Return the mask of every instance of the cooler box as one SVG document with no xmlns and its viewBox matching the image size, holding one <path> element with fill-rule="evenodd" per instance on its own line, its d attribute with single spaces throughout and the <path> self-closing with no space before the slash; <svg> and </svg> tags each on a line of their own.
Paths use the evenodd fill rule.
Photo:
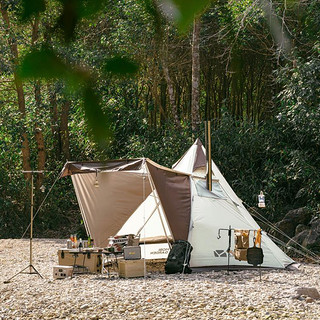
<svg viewBox="0 0 320 320">
<path fill-rule="evenodd" d="M 59 265 L 66 266 L 76 266 L 83 267 L 87 268 L 89 272 L 94 273 L 101 273 L 101 269 L 102 253 L 95 251 L 85 251 L 80 253 L 72 250 L 65 250 L 62 249 L 58 250 L 58 261 Z"/>
<path fill-rule="evenodd" d="M 72 266 L 68 266 L 58 265 L 53 267 L 53 278 L 56 279 L 63 279 L 68 277 L 72 277 L 73 272 L 73 268 Z"/>
<path fill-rule="evenodd" d="M 128 246 L 123 248 L 124 255 L 124 259 L 127 260 L 137 260 L 141 259 L 141 247 L 139 246 Z"/>
<path fill-rule="evenodd" d="M 139 259 L 141 260 L 120 260 L 118 264 L 119 264 L 119 277 L 126 278 L 139 277 L 143 277 L 145 276 L 144 267 L 144 259 Z"/>
</svg>

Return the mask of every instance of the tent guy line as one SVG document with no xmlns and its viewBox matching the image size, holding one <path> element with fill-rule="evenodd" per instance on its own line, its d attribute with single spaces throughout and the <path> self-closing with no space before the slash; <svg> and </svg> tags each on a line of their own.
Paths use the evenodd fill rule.
<svg viewBox="0 0 320 320">
<path fill-rule="evenodd" d="M 250 210 L 252 210 L 251 214 L 262 220 L 265 223 L 271 228 L 287 238 L 288 240 L 292 242 L 303 250 L 309 254 L 310 255 L 307 255 L 301 251 L 297 252 L 302 255 L 311 259 L 315 262 L 319 263 L 320 261 L 320 257 L 310 250 L 300 244 L 291 237 L 290 237 L 284 232 L 273 224 L 266 218 L 259 213 L 256 209 L 243 202 L 243 204 L 247 206 Z M 284 242 L 278 239 L 274 236 L 271 237 L 277 240 L 282 242 L 282 245 L 288 249 L 291 248 L 292 250 L 297 249 L 290 246 Z M 270 234 L 267 235 L 271 236 Z"/>
<path fill-rule="evenodd" d="M 36 217 L 41 209 L 47 198 L 51 192 L 53 188 L 56 183 L 60 178 L 62 173 L 62 169 L 57 176 L 54 182 L 51 186 L 49 190 L 41 203 L 36 212 L 33 216 L 32 223 Z M 31 220 L 29 224 L 21 237 L 22 240 L 29 229 L 31 225 Z M 49 171 L 42 171 L 44 172 L 48 172 Z M 49 172 L 54 172 L 55 171 L 51 171 Z"/>
</svg>

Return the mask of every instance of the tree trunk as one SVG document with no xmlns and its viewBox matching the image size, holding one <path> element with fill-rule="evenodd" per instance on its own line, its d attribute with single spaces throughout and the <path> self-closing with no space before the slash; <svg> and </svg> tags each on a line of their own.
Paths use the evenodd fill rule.
<svg viewBox="0 0 320 320">
<path fill-rule="evenodd" d="M 61 150 L 60 145 L 61 147 L 61 142 L 59 130 L 58 117 L 58 106 L 56 96 L 56 92 L 54 86 L 47 85 L 47 89 L 49 98 L 50 107 L 51 123 L 51 132 L 53 139 L 53 149 L 56 151 L 53 156 L 57 159 L 59 158 L 61 154 Z"/>
<path fill-rule="evenodd" d="M 164 78 L 162 78 L 160 85 L 160 102 L 161 108 L 163 111 L 163 115 L 161 112 L 160 115 L 160 126 L 163 126 L 166 120 L 167 108 L 167 98 L 166 94 L 167 88 L 167 84 Z"/>
<path fill-rule="evenodd" d="M 37 120 L 40 116 L 41 100 L 41 92 L 40 81 L 36 81 L 35 85 L 34 86 L 34 92 L 36 104 L 36 116 L 34 130 L 35 134 L 35 138 L 37 145 L 37 170 L 41 171 L 45 169 L 46 157 L 46 152 L 43 133 L 41 128 Z M 38 174 L 36 184 L 37 188 L 41 188 L 40 187 L 43 183 L 43 179 L 44 175 L 42 174 Z"/>
<path fill-rule="evenodd" d="M 175 99 L 173 82 L 172 81 L 169 72 L 168 68 L 167 63 L 163 57 L 162 62 L 162 67 L 165 79 L 166 79 L 167 86 L 167 90 L 170 104 L 171 108 L 171 111 L 174 122 L 174 124 L 177 128 L 181 128 L 180 122 L 179 119 L 177 107 Z"/>
<path fill-rule="evenodd" d="M 62 105 L 61 116 L 60 130 L 61 142 L 61 148 L 64 159 L 65 160 L 71 159 L 70 158 L 69 139 L 68 121 L 69 113 L 71 103 L 69 100 L 65 100 Z"/>
<path fill-rule="evenodd" d="M 41 85 L 39 80 L 36 80 L 34 87 L 34 94 L 36 105 L 36 115 L 34 127 L 35 138 L 37 146 L 37 170 L 42 172 L 45 168 L 46 158 L 46 152 L 43 133 L 38 120 L 42 116 L 40 115 L 41 105 Z M 31 46 L 34 47 L 39 37 L 39 16 L 36 16 L 34 20 L 31 24 L 32 28 Z M 44 175 L 39 173 L 37 176 L 36 187 L 39 188 L 43 183 L 43 179 Z"/>
<path fill-rule="evenodd" d="M 192 130 L 193 132 L 197 131 L 200 121 L 200 109 L 199 105 L 200 99 L 200 54 L 200 18 L 194 20 L 193 34 L 192 43 L 192 87 L 191 110 L 191 116 Z"/>
<path fill-rule="evenodd" d="M 16 38 L 11 31 L 10 22 L 7 10 L 7 7 L 2 0 L 0 3 L 1 14 L 6 26 L 7 33 L 9 36 L 9 44 L 14 66 L 14 81 L 17 94 L 18 104 L 20 115 L 24 123 L 26 117 L 25 102 L 25 98 L 23 84 L 19 79 L 16 72 L 16 68 L 18 64 L 19 55 L 18 52 L 18 48 Z M 22 133 L 21 132 L 22 147 L 21 152 L 22 150 L 22 165 L 24 171 L 31 171 L 30 158 L 30 150 L 28 137 L 26 129 L 24 125 L 21 129 Z M 31 173 L 26 173 L 24 177 L 28 180 L 32 179 L 31 178 Z"/>
</svg>

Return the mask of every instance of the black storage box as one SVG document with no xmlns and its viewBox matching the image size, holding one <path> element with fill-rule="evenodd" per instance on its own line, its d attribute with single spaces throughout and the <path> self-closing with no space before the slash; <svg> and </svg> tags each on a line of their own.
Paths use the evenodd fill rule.
<svg viewBox="0 0 320 320">
<path fill-rule="evenodd" d="M 141 259 L 141 247 L 139 246 L 127 246 L 123 248 L 124 255 L 124 259 L 127 260 L 137 260 Z"/>
</svg>

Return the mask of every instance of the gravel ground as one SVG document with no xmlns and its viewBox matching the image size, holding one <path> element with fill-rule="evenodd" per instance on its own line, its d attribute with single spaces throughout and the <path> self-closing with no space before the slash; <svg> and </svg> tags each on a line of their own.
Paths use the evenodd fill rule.
<svg viewBox="0 0 320 320">
<path fill-rule="evenodd" d="M 306 295 L 297 295 L 297 289 L 303 287 L 320 289 L 320 265 L 302 264 L 298 271 L 271 270 L 262 272 L 262 282 L 256 270 L 232 272 L 228 275 L 226 271 L 195 273 L 188 275 L 167 275 L 162 272 L 148 272 L 147 278 L 125 279 L 109 279 L 96 274 L 86 275 L 77 275 L 71 279 L 53 280 L 53 266 L 58 264 L 57 250 L 66 242 L 62 240 L 42 239 L 34 239 L 34 265 L 44 277 L 44 280 L 33 274 L 20 274 L 9 283 L 3 284 L 6 280 L 29 264 L 29 240 L 0 239 L 0 319 L 138 319 L 235 319 L 239 320 L 256 319 L 296 319 L 315 320 L 320 319 L 320 300 L 314 300 Z"/>
</svg>

